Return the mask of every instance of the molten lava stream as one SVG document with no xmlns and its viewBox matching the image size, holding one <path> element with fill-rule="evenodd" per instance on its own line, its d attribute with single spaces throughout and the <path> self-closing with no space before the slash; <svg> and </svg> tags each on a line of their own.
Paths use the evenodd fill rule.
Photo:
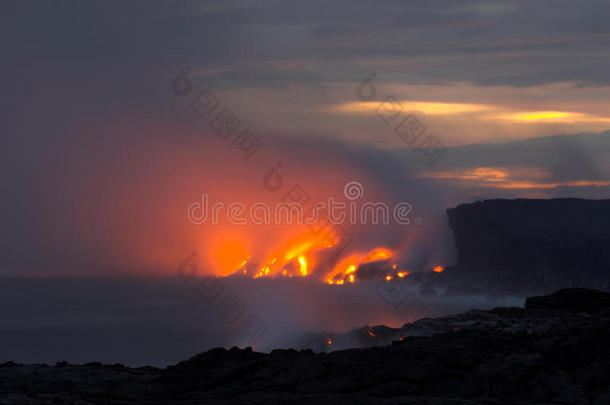
<svg viewBox="0 0 610 405">
<path fill-rule="evenodd" d="M 356 281 L 358 268 L 363 264 L 379 261 L 387 260 L 394 256 L 394 252 L 387 248 L 383 247 L 379 247 L 365 253 L 352 253 L 343 259 L 335 266 L 333 270 L 324 277 L 324 281 L 329 284 L 342 285 L 346 283 L 353 283 Z"/>
</svg>

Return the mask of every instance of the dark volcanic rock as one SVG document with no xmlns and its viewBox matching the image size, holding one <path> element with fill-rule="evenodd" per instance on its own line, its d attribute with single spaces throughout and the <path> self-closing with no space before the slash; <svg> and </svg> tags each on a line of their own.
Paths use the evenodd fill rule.
<svg viewBox="0 0 610 405">
<path fill-rule="evenodd" d="M 484 280 L 488 285 L 520 292 L 524 289 L 550 291 L 563 287 L 582 286 L 605 289 L 610 289 L 610 200 L 555 199 L 543 200 L 516 199 L 512 200 L 490 200 L 460 205 L 447 211 L 450 226 L 453 231 L 458 255 L 456 266 L 461 274 L 474 280 Z"/>
<path fill-rule="evenodd" d="M 550 309 L 561 310 L 590 311 L 605 308 L 610 308 L 610 293 L 599 291 L 580 288 L 573 288 L 569 289 L 562 289 L 552 294 L 545 296 L 530 297 L 526 299 L 525 307 L 529 309 Z"/>
<path fill-rule="evenodd" d="M 54 366 L 38 365 L 0 364 L 0 404 L 203 404 L 281 404 L 285 403 L 386 404 L 607 404 L 610 397 L 610 313 L 607 294 L 598 291 L 566 289 L 547 297 L 530 298 L 528 308 L 498 308 L 488 311 L 473 310 L 463 314 L 434 319 L 424 319 L 397 329 L 382 327 L 362 327 L 361 336 L 387 335 L 391 332 L 401 339 L 383 347 L 342 350 L 329 353 L 315 353 L 310 350 L 275 350 L 268 354 L 254 352 L 250 349 L 213 349 L 165 369 L 146 367 L 138 368 L 90 363 L 80 366 L 61 362 Z"/>
</svg>

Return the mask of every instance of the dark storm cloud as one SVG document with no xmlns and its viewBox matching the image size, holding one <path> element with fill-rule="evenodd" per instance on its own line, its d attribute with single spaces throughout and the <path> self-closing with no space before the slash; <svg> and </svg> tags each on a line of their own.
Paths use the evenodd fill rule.
<svg viewBox="0 0 610 405">
<path fill-rule="evenodd" d="M 320 80 L 335 81 L 350 81 L 355 66 L 367 61 L 373 67 L 382 59 L 390 59 L 406 73 L 395 78 L 419 82 L 469 81 L 485 85 L 502 84 L 521 86 L 564 81 L 574 81 L 585 85 L 607 84 L 608 61 L 605 56 L 610 48 L 610 31 L 603 21 L 610 13 L 610 6 L 605 2 L 592 1 L 577 3 L 567 1 L 539 2 L 481 2 L 477 1 L 445 2 L 336 2 L 285 3 L 267 2 L 242 8 L 231 7 L 182 17 L 181 21 L 193 27 L 210 26 L 219 28 L 218 35 L 211 38 L 198 38 L 205 49 L 208 40 L 221 41 L 227 47 L 223 49 L 223 63 L 247 63 L 255 71 L 257 65 L 297 59 L 315 60 L 327 67 Z M 239 78 L 244 86 L 268 85 L 269 78 L 246 74 Z M 217 75 L 208 77 L 236 84 L 236 76 L 228 74 L 225 78 Z M 311 75 L 294 76 L 294 81 L 310 81 Z M 248 37 L 222 37 L 239 31 Z M 417 63 L 426 58 L 439 58 L 436 62 Z"/>
<path fill-rule="evenodd" d="M 610 4 L 603 1 L 513 1 L 509 2 L 445 1 L 376 2 L 339 0 L 332 2 L 141 2 L 54 2 L 3 3 L 2 41 L 10 61 L 36 59 L 39 69 L 53 68 L 53 62 L 97 62 L 100 66 L 88 66 L 93 76 L 108 65 L 139 64 L 142 70 L 154 71 L 163 66 L 190 63 L 198 67 L 221 71 L 203 76 L 214 81 L 217 87 L 242 85 L 268 87 L 271 81 L 301 83 L 356 80 L 363 64 L 370 64 L 373 69 L 379 62 L 390 60 L 404 73 L 394 78 L 424 83 L 435 82 L 466 81 L 483 84 L 533 85 L 558 81 L 575 81 L 586 85 L 608 84 L 608 61 L 606 56 L 610 50 L 610 29 L 606 22 L 610 12 Z M 294 60 L 308 60 L 316 63 L 309 71 L 299 68 L 284 68 L 280 74 L 273 65 Z"/>
</svg>

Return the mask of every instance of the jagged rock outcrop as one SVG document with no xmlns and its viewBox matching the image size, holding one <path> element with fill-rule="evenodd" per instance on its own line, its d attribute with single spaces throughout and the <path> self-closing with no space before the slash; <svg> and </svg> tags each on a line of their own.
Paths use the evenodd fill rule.
<svg viewBox="0 0 610 405">
<path fill-rule="evenodd" d="M 399 329 L 403 339 L 383 347 L 344 350 L 327 353 L 316 353 L 311 350 L 275 350 L 268 354 L 254 352 L 250 349 L 213 349 L 165 369 L 148 367 L 136 368 L 95 363 L 83 365 L 58 364 L 54 366 L 5 363 L 0 365 L 0 404 L 133 404 L 242 404 L 318 403 L 349 404 L 604 404 L 610 403 L 610 294 L 597 291 L 567 289 L 547 297 L 529 298 L 527 308 L 498 308 L 488 311 L 474 311 L 437 319 L 424 319 Z"/>
<path fill-rule="evenodd" d="M 584 286 L 605 289 L 610 289 L 610 200 L 556 199 L 541 200 L 531 199 L 501 200 L 497 199 L 460 205 L 447 211 L 450 226 L 453 231 L 458 254 L 456 267 L 463 276 L 498 289 L 523 292 L 523 290 L 549 292 L 562 287 Z"/>
</svg>

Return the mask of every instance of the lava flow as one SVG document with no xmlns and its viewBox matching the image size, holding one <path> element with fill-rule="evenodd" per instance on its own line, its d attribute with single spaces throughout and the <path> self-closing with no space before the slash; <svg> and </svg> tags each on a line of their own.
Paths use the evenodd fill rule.
<svg viewBox="0 0 610 405">
<path fill-rule="evenodd" d="M 314 268 L 317 262 L 317 258 L 321 256 L 321 251 L 330 246 L 306 235 L 303 235 L 292 240 L 284 246 L 276 251 L 264 260 L 262 266 L 253 274 L 253 278 L 268 277 L 304 277 L 308 276 L 312 273 L 310 269 Z"/>
<path fill-rule="evenodd" d="M 342 285 L 346 282 L 351 283 L 355 282 L 359 267 L 363 264 L 379 261 L 387 260 L 394 256 L 394 252 L 388 248 L 382 247 L 378 247 L 368 252 L 362 253 L 353 253 L 342 259 L 338 263 L 323 279 L 326 283 L 331 284 Z"/>
<path fill-rule="evenodd" d="M 307 233 L 293 238 L 258 262 L 252 260 L 252 255 L 245 250 L 235 248 L 242 245 L 235 241 L 229 241 L 224 244 L 225 248 L 218 250 L 218 255 L 222 258 L 221 262 L 234 263 L 234 268 L 228 273 L 255 278 L 313 278 L 330 285 L 349 285 L 354 283 L 359 279 L 384 278 L 388 282 L 398 278 L 405 278 L 412 272 L 406 269 L 399 268 L 400 255 L 395 250 L 381 246 L 368 251 L 351 252 L 343 257 L 333 260 L 329 259 L 328 254 L 334 244 L 327 241 L 323 243 Z M 436 266 L 431 271 L 439 273 L 444 270 L 444 266 Z M 229 252 L 234 254 L 229 261 Z"/>
<path fill-rule="evenodd" d="M 365 272 L 364 265 L 373 264 L 377 271 L 384 272 L 386 281 L 391 281 L 394 277 L 403 278 L 408 275 L 409 271 L 402 269 L 398 270 L 397 264 L 391 264 L 392 260 L 396 259 L 396 252 L 386 247 L 378 247 L 369 251 L 348 253 L 345 257 L 330 262 L 326 255 L 333 244 L 325 245 L 303 235 L 285 244 L 282 248 L 278 249 L 257 264 L 251 262 L 251 255 L 239 251 L 243 259 L 233 259 L 234 263 L 241 263 L 232 273 L 255 278 L 276 278 L 280 277 L 289 278 L 297 277 L 318 279 L 326 284 L 335 285 L 347 285 L 355 283 L 360 277 L 359 271 Z M 440 265 L 433 270 L 439 272 Z M 255 267 L 255 271 L 248 270 Z"/>
</svg>

